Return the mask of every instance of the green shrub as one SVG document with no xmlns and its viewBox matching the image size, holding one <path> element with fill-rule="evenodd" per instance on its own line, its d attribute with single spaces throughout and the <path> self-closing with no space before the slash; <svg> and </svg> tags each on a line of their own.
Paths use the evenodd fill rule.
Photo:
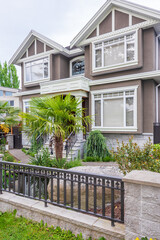
<svg viewBox="0 0 160 240">
<path fill-rule="evenodd" d="M 53 159 L 52 158 L 52 163 L 53 165 L 52 166 L 56 168 L 64 169 L 67 161 L 65 158 L 59 159 L 55 159 L 57 158 Z"/>
<path fill-rule="evenodd" d="M 82 161 L 78 159 L 74 159 L 76 160 L 73 160 L 66 162 L 65 167 L 65 169 L 69 169 L 75 167 L 82 166 Z"/>
<path fill-rule="evenodd" d="M 50 154 L 48 148 L 43 148 L 41 153 L 36 154 L 35 156 L 30 158 L 30 161 L 32 165 L 44 166 L 48 167 L 52 167 L 53 165 L 53 161 L 50 157 Z"/>
<path fill-rule="evenodd" d="M 106 145 L 106 140 L 103 135 L 102 135 L 100 131 L 96 130 L 91 132 L 90 131 L 89 137 L 87 139 L 85 147 L 85 157 L 93 157 L 97 158 L 102 159 L 105 157 L 110 155 Z"/>
<path fill-rule="evenodd" d="M 83 162 L 115 162 L 115 161 L 114 157 L 110 156 L 105 156 L 105 157 L 101 159 L 98 157 L 86 157 L 84 160 L 83 158 Z"/>
<path fill-rule="evenodd" d="M 11 162 L 15 162 L 16 161 L 14 157 L 7 152 L 4 154 L 4 156 L 3 160 L 6 161 Z"/>
<path fill-rule="evenodd" d="M 103 158 L 102 161 L 105 162 L 115 162 L 115 161 L 114 157 L 110 156 L 107 156 Z"/>
<path fill-rule="evenodd" d="M 123 141 L 121 145 L 120 144 L 117 140 L 118 145 L 116 153 L 112 153 L 116 161 L 119 165 L 120 170 L 125 174 L 133 170 L 147 170 L 160 173 L 160 157 L 159 159 L 160 153 L 160 147 L 156 145 L 152 145 L 150 138 L 146 144 L 141 149 L 138 145 L 138 144 L 133 142 L 133 137 L 129 138 L 129 143 L 125 144 L 124 143 Z"/>
<path fill-rule="evenodd" d="M 82 161 L 87 162 L 99 162 L 100 160 L 100 158 L 98 157 L 92 157 L 94 156 L 91 157 L 89 156 L 87 157 Z"/>
</svg>

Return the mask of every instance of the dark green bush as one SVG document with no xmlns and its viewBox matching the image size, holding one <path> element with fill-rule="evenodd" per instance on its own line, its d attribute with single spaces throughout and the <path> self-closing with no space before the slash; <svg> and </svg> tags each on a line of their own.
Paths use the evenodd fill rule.
<svg viewBox="0 0 160 240">
<path fill-rule="evenodd" d="M 103 158 L 102 161 L 105 162 L 115 162 L 115 159 L 111 156 L 107 156 Z"/>
<path fill-rule="evenodd" d="M 91 132 L 90 131 L 89 137 L 87 139 L 85 147 L 85 157 L 93 157 L 97 158 L 102 159 L 105 157 L 110 155 L 106 145 L 106 140 L 104 136 L 102 135 L 100 131 L 96 130 Z"/>
<path fill-rule="evenodd" d="M 107 156 L 101 159 L 98 157 L 87 157 L 82 161 L 85 162 L 115 162 L 115 159 L 111 156 Z"/>
</svg>

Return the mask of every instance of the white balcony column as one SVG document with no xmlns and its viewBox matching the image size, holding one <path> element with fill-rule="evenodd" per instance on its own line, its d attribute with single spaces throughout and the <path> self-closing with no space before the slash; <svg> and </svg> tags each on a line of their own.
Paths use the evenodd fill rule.
<svg viewBox="0 0 160 240">
<path fill-rule="evenodd" d="M 83 139 L 83 132 L 81 129 L 77 134 L 77 139 L 78 141 L 82 141 Z M 78 108 L 82 109 L 82 96 L 80 95 L 75 95 L 75 98 L 80 101 L 80 103 L 78 107 Z"/>
</svg>

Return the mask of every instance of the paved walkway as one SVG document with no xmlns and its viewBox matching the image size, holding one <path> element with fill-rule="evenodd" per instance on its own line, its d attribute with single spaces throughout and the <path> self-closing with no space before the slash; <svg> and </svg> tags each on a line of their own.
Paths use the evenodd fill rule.
<svg viewBox="0 0 160 240">
<path fill-rule="evenodd" d="M 13 156 L 19 161 L 24 164 L 28 164 L 30 157 L 30 156 L 25 154 L 21 149 L 11 149 L 13 150 L 9 150 L 9 153 Z"/>
</svg>

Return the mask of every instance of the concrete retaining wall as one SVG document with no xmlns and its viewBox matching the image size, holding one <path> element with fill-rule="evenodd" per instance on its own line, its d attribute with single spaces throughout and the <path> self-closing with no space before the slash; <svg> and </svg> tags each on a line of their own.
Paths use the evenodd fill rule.
<svg viewBox="0 0 160 240">
<path fill-rule="evenodd" d="M 90 236 L 94 239 L 98 239 L 98 238 L 103 236 L 108 240 L 123 240 L 125 236 L 124 235 L 124 224 L 118 224 L 117 223 L 115 227 L 111 227 L 111 222 L 106 220 L 80 213 L 69 210 L 48 204 L 48 207 L 44 207 L 44 203 L 42 202 L 14 195 L 10 193 L 4 193 L 0 195 L 0 212 L 11 211 L 17 208 L 17 215 L 26 217 L 35 221 L 38 221 L 42 220 L 50 226 L 59 226 L 63 229 L 67 230 L 71 230 L 76 235 L 82 232 L 84 239 L 89 238 Z"/>
<path fill-rule="evenodd" d="M 126 229 L 125 236 L 125 240 L 133 240 L 137 237 L 141 238 L 142 237 L 148 237 L 148 239 L 152 238 L 153 239 L 160 240 L 160 174 L 152 172 L 146 171 L 133 171 L 127 175 L 122 179 L 125 183 L 125 225 Z"/>
</svg>

